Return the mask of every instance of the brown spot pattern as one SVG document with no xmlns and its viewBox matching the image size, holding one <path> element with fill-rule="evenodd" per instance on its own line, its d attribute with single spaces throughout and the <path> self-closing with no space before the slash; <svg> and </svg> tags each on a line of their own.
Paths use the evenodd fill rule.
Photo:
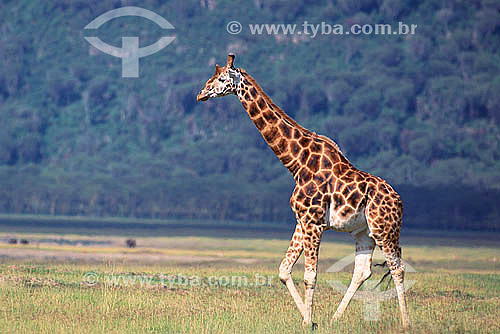
<svg viewBox="0 0 500 334">
<path fill-rule="evenodd" d="M 295 178 L 296 186 L 290 199 L 290 205 L 295 213 L 298 223 L 290 246 L 282 263 L 283 268 L 291 268 L 303 250 L 305 254 L 305 270 L 316 271 L 319 242 L 324 229 L 323 225 L 327 207 L 332 204 L 331 208 L 337 212 L 339 216 L 346 217 L 365 210 L 368 225 L 375 241 L 385 253 L 401 254 L 399 243 L 399 234 L 403 212 L 403 207 L 399 195 L 382 179 L 357 169 L 347 160 L 334 142 L 325 137 L 319 136 L 299 125 L 285 114 L 262 90 L 251 77 L 242 70 L 244 79 L 240 83 L 237 92 L 239 99 L 257 128 L 272 149 Z M 306 287 L 311 286 L 311 282 L 306 282 Z"/>
</svg>

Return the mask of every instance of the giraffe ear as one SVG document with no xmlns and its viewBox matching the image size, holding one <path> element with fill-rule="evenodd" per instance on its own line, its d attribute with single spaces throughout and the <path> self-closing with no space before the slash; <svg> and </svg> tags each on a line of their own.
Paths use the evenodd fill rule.
<svg viewBox="0 0 500 334">
<path fill-rule="evenodd" d="M 215 74 L 219 74 L 222 70 L 222 67 L 217 64 L 215 64 Z"/>
<path fill-rule="evenodd" d="M 234 61 L 235 55 L 231 53 L 229 54 L 228 55 L 226 67 L 227 68 L 234 68 Z"/>
</svg>

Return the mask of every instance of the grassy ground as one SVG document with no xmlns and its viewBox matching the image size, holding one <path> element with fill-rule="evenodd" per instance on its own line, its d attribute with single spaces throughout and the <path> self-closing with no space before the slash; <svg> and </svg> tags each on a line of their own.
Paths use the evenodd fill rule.
<svg viewBox="0 0 500 334">
<path fill-rule="evenodd" d="M 300 317 L 290 296 L 277 277 L 277 268 L 287 245 L 291 231 L 272 237 L 255 233 L 250 238 L 242 238 L 237 231 L 226 231 L 219 236 L 203 237 L 203 230 L 198 230 L 198 236 L 145 236 L 137 238 L 137 249 L 124 248 L 125 237 L 106 234 L 70 234 L 17 232 L 14 237 L 29 239 L 30 245 L 9 245 L 4 241 L 14 236 L 12 232 L 0 232 L 0 333 L 60 332 L 75 333 L 137 333 L 141 332 L 164 333 L 303 333 Z M 415 283 L 407 292 L 413 333 L 498 333 L 500 326 L 500 250 L 486 235 L 483 243 L 480 238 L 437 238 L 407 235 L 403 240 L 403 256 L 415 271 L 407 274 L 406 279 Z M 352 264 L 340 272 L 326 272 L 330 266 L 353 252 L 353 246 L 344 235 L 328 231 L 321 249 L 318 287 L 315 298 L 314 320 L 319 324 L 318 333 L 400 333 L 400 317 L 396 299 L 379 302 L 379 320 L 365 321 L 364 312 L 369 310 L 364 300 L 353 300 L 342 320 L 331 325 L 330 320 L 342 296 L 331 284 L 334 280 L 348 285 Z M 293 276 L 302 291 L 302 262 L 298 262 Z M 385 271 L 376 267 L 371 281 L 378 281 Z M 376 318 L 377 312 L 372 310 L 370 315 Z"/>
</svg>

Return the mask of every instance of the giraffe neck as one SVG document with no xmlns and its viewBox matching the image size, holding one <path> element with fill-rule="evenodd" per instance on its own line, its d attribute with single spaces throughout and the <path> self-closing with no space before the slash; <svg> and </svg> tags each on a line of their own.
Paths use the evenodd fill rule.
<svg viewBox="0 0 500 334">
<path fill-rule="evenodd" d="M 284 165 L 292 174 L 295 178 L 302 166 L 308 165 L 310 153 L 316 152 L 319 153 L 323 151 L 323 144 L 326 139 L 329 143 L 329 147 L 334 151 L 339 151 L 336 155 L 339 161 L 345 158 L 334 142 L 323 136 L 319 136 L 315 133 L 301 126 L 278 107 L 249 74 L 240 68 L 240 73 L 239 82 L 237 88 L 237 95 L 247 113 L 269 146 Z M 338 161 L 330 161 L 334 164 Z"/>
</svg>

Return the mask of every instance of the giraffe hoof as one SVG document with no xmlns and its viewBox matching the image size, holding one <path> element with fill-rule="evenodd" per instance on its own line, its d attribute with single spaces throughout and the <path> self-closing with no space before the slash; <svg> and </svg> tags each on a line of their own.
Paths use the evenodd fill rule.
<svg viewBox="0 0 500 334">
<path fill-rule="evenodd" d="M 311 331 L 314 331 L 318 329 L 318 324 L 313 322 L 309 322 L 303 321 L 303 322 L 302 326 L 303 324 L 304 329 L 311 329 Z"/>
</svg>

